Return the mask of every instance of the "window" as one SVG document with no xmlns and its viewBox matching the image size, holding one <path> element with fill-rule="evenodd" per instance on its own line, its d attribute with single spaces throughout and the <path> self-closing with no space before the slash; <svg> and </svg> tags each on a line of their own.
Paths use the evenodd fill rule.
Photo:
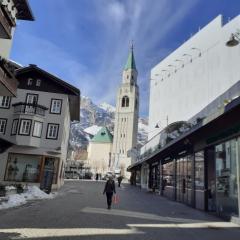
<svg viewBox="0 0 240 240">
<path fill-rule="evenodd" d="M 11 101 L 11 97 L 9 96 L 0 96 L 0 108 L 9 108 L 10 106 Z"/>
<path fill-rule="evenodd" d="M 0 119 L 0 134 L 5 134 L 6 127 L 7 123 L 7 119 Z"/>
<path fill-rule="evenodd" d="M 42 122 L 34 121 L 34 125 L 33 132 L 32 136 L 37 137 L 39 137 L 40 139 L 42 131 L 42 127 L 43 123 Z"/>
<path fill-rule="evenodd" d="M 61 114 L 62 100 L 60 99 L 51 99 L 51 104 L 50 113 L 59 114 Z"/>
<path fill-rule="evenodd" d="M 125 95 L 122 99 L 122 107 L 129 107 L 129 98 L 126 96 Z"/>
<path fill-rule="evenodd" d="M 55 139 L 55 141 L 58 137 L 59 124 L 55 124 L 49 123 L 48 126 L 47 133 L 47 137 L 45 138 L 50 139 Z"/>
<path fill-rule="evenodd" d="M 9 153 L 5 175 L 5 180 L 7 181 L 22 182 L 39 182 L 41 161 L 42 161 L 42 156 L 36 155 L 29 155 L 19 154 Z"/>
<path fill-rule="evenodd" d="M 40 87 L 41 83 L 41 79 L 37 79 L 36 82 L 36 86 Z"/>
<path fill-rule="evenodd" d="M 17 133 L 18 123 L 18 119 L 14 119 L 12 125 L 11 135 L 16 135 Z"/>
<path fill-rule="evenodd" d="M 32 121 L 28 119 L 21 119 L 19 131 L 19 135 L 30 135 L 31 125 Z"/>
<path fill-rule="evenodd" d="M 33 81 L 33 80 L 34 79 L 30 78 L 29 77 L 27 85 L 30 86 L 32 85 Z"/>
</svg>

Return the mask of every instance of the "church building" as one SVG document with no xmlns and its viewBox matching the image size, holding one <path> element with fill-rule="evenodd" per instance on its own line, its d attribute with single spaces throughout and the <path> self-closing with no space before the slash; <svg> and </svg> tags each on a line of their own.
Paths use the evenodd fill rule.
<svg viewBox="0 0 240 240">
<path fill-rule="evenodd" d="M 132 159 L 127 154 L 127 152 L 137 145 L 138 118 L 139 112 L 139 91 L 137 83 L 137 76 L 138 74 L 136 66 L 134 57 L 133 46 L 132 46 L 129 53 L 128 57 L 127 62 L 123 71 L 122 78 L 122 82 L 118 90 L 117 96 L 116 107 L 115 124 L 114 131 L 113 148 L 112 153 L 111 160 L 112 171 L 122 175 L 128 177 L 126 169 L 132 163 Z"/>
</svg>

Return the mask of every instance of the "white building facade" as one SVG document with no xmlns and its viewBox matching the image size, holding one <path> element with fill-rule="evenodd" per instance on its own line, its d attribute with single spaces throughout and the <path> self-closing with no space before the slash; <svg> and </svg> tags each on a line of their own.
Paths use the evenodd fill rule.
<svg viewBox="0 0 240 240">
<path fill-rule="evenodd" d="M 103 177 L 106 173 L 110 171 L 111 152 L 112 152 L 113 137 L 109 130 L 108 131 L 107 127 L 102 127 L 98 132 L 90 141 L 88 147 L 88 163 L 91 169 L 92 173 L 96 175 L 97 174 Z"/>
<path fill-rule="evenodd" d="M 0 97 L 0 137 L 14 145 L 0 155 L 0 182 L 12 182 L 40 184 L 44 177 L 44 170 L 50 168 L 54 171 L 53 182 L 53 187 L 58 189 L 63 183 L 64 164 L 66 160 L 67 154 L 70 125 L 71 120 L 79 120 L 80 98 L 80 94 L 79 90 L 54 76 L 48 73 L 34 65 L 29 65 L 31 66 L 19 69 L 16 74 L 19 84 L 16 98 L 6 97 Z"/>
<path fill-rule="evenodd" d="M 216 18 L 187 41 L 152 69 L 151 72 L 149 114 L 149 126 L 151 133 L 149 133 L 149 140 L 158 132 L 153 131 L 157 123 L 160 126 L 159 131 L 169 124 L 178 121 L 184 121 L 188 120 L 216 98 L 227 90 L 240 79 L 239 56 L 240 58 L 240 45 L 232 48 L 226 46 L 226 43 L 229 39 L 232 33 L 235 33 L 240 27 L 240 16 L 238 16 L 227 23 L 223 24 L 223 18 L 221 15 Z"/>
<path fill-rule="evenodd" d="M 127 63 L 124 69 L 122 77 L 122 83 L 118 91 L 117 95 L 117 99 L 115 119 L 114 134 L 112 156 L 112 167 L 113 171 L 117 172 L 121 171 L 122 176 L 127 176 L 126 168 L 131 164 L 132 158 L 127 155 L 127 152 L 133 148 L 136 147 L 137 143 L 138 118 L 139 112 L 139 91 L 137 83 L 137 75 L 138 73 L 136 68 L 134 56 L 132 47 L 128 57 Z"/>
</svg>

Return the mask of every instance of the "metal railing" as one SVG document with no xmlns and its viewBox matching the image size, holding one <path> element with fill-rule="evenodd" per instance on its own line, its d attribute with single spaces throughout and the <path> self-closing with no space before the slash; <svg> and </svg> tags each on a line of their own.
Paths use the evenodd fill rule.
<svg viewBox="0 0 240 240">
<path fill-rule="evenodd" d="M 19 102 L 12 105 L 14 108 L 14 113 L 17 114 L 23 114 L 36 115 L 45 116 L 45 112 L 48 108 L 45 107 L 41 105 L 28 103 Z"/>
</svg>

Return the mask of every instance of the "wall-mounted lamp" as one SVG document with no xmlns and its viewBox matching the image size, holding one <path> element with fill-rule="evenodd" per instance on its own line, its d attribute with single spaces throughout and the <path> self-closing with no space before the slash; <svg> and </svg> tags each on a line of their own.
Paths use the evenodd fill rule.
<svg viewBox="0 0 240 240">
<path fill-rule="evenodd" d="M 189 54 L 183 54 L 183 57 L 190 57 L 190 62 L 192 62 L 192 56 Z"/>
<path fill-rule="evenodd" d="M 176 59 L 175 62 L 181 62 L 182 64 L 181 66 L 183 69 L 184 65 L 184 61 L 179 59 Z"/>
<path fill-rule="evenodd" d="M 199 48 L 193 47 L 192 46 L 191 50 L 195 50 L 199 51 L 199 55 L 197 56 L 201 57 L 202 53 L 201 55 L 201 50 Z"/>
<path fill-rule="evenodd" d="M 177 71 L 176 66 L 170 64 L 170 65 L 167 66 L 170 67 L 174 67 L 175 71 L 174 69 L 175 74 Z"/>
<path fill-rule="evenodd" d="M 226 46 L 231 47 L 237 46 L 240 42 L 240 32 L 238 29 L 236 33 L 232 33 L 229 40 L 226 42 Z"/>
</svg>

